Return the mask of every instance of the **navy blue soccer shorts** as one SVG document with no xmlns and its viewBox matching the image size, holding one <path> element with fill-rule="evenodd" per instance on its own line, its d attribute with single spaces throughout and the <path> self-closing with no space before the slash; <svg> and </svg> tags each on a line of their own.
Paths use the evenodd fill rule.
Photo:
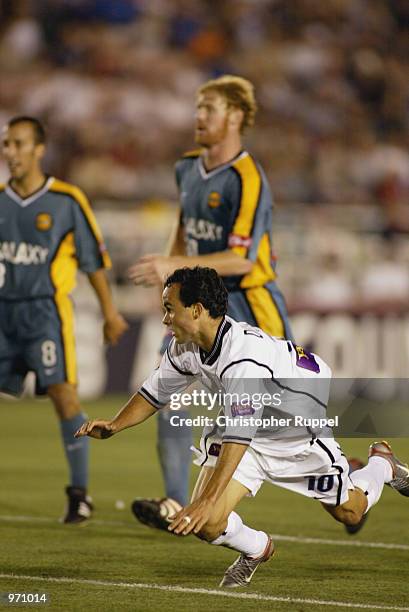
<svg viewBox="0 0 409 612">
<path fill-rule="evenodd" d="M 13 301 L 0 300 L 0 391 L 14 395 L 21 395 L 26 375 L 30 370 L 36 374 L 36 394 L 46 394 L 49 385 L 67 382 L 75 385 L 77 381 L 73 306 L 70 297 L 66 295 L 60 296 Z"/>
</svg>

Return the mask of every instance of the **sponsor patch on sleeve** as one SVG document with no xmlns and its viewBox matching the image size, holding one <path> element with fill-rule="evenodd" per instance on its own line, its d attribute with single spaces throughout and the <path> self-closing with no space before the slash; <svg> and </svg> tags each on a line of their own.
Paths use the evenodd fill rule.
<svg viewBox="0 0 409 612">
<path fill-rule="evenodd" d="M 251 403 L 245 403 L 241 404 L 233 403 L 231 406 L 231 412 L 233 417 L 238 417 L 252 415 L 255 413 L 255 409 L 252 407 Z"/>
<path fill-rule="evenodd" d="M 247 249 L 251 247 L 252 241 L 251 237 L 246 237 L 235 234 L 230 234 L 228 238 L 228 247 L 230 248 L 239 247 L 243 247 Z"/>
</svg>

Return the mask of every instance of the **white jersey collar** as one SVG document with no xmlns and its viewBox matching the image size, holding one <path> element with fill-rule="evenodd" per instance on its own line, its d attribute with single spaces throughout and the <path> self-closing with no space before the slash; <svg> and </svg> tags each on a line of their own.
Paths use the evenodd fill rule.
<svg viewBox="0 0 409 612">
<path fill-rule="evenodd" d="M 8 183 L 5 189 L 5 193 L 14 201 L 22 207 L 26 207 L 35 201 L 48 191 L 54 179 L 55 178 L 50 176 L 46 180 L 42 187 L 27 197 L 23 198 L 16 192 L 12 188 Z"/>
<path fill-rule="evenodd" d="M 203 179 L 207 180 L 211 178 L 217 174 L 223 171 L 235 163 L 239 160 L 249 155 L 247 151 L 241 151 L 238 155 L 228 162 L 217 167 L 209 171 L 207 171 L 204 165 L 202 155 L 198 159 L 198 165 L 200 174 Z"/>
</svg>

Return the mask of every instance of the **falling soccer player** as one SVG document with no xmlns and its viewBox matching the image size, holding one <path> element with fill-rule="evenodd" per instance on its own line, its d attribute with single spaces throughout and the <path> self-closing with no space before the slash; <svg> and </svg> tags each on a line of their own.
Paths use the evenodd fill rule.
<svg viewBox="0 0 409 612">
<path fill-rule="evenodd" d="M 254 496 L 265 481 L 318 500 L 337 521 L 347 525 L 358 525 L 371 507 L 379 500 L 385 483 L 409 498 L 409 468 L 395 457 L 387 442 L 376 442 L 370 445 L 368 465 L 349 474 L 348 462 L 327 426 L 316 431 L 308 425 L 292 426 L 297 418 L 309 423 L 313 415 L 324 416 L 328 399 L 331 370 L 321 358 L 288 341 L 270 336 L 257 327 L 237 322 L 226 315 L 228 294 L 216 270 L 196 267 L 177 270 L 166 279 L 163 292 L 164 322 L 173 333 L 173 338 L 159 366 L 112 420 L 92 420 L 82 425 L 75 435 L 107 438 L 124 429 L 142 423 L 188 387 L 196 376 L 207 389 L 219 389 L 226 398 L 222 418 L 204 429 L 201 441 L 201 470 L 190 503 L 175 515 L 168 529 L 179 535 L 193 534 L 213 545 L 221 545 L 237 551 L 241 555 L 225 572 L 220 586 L 233 588 L 247 585 L 260 564 L 269 560 L 275 551 L 272 540 L 268 533 L 246 526 L 234 508 L 245 495 Z M 265 427 L 264 418 L 273 424 Z"/>
</svg>

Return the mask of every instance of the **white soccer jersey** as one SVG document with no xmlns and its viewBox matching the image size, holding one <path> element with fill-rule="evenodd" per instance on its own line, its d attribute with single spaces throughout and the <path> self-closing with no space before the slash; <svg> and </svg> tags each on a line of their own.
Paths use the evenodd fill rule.
<svg viewBox="0 0 409 612">
<path fill-rule="evenodd" d="M 158 409 L 164 408 L 175 395 L 183 393 L 195 380 L 199 380 L 210 396 L 217 399 L 222 413 L 216 418 L 214 413 L 208 416 L 215 419 L 214 434 L 218 430 L 221 440 L 266 448 L 274 441 L 274 447 L 281 440 L 297 439 L 314 434 L 314 428 L 303 424 L 302 418 L 325 418 L 329 390 L 330 368 L 323 360 L 288 341 L 269 336 L 260 329 L 241 322 L 237 322 L 226 316 L 219 326 L 212 349 L 207 353 L 193 343 L 179 344 L 173 339 L 163 357 L 160 365 L 143 384 L 139 392 L 148 402 Z M 201 414 L 209 414 L 205 407 Z"/>
</svg>

